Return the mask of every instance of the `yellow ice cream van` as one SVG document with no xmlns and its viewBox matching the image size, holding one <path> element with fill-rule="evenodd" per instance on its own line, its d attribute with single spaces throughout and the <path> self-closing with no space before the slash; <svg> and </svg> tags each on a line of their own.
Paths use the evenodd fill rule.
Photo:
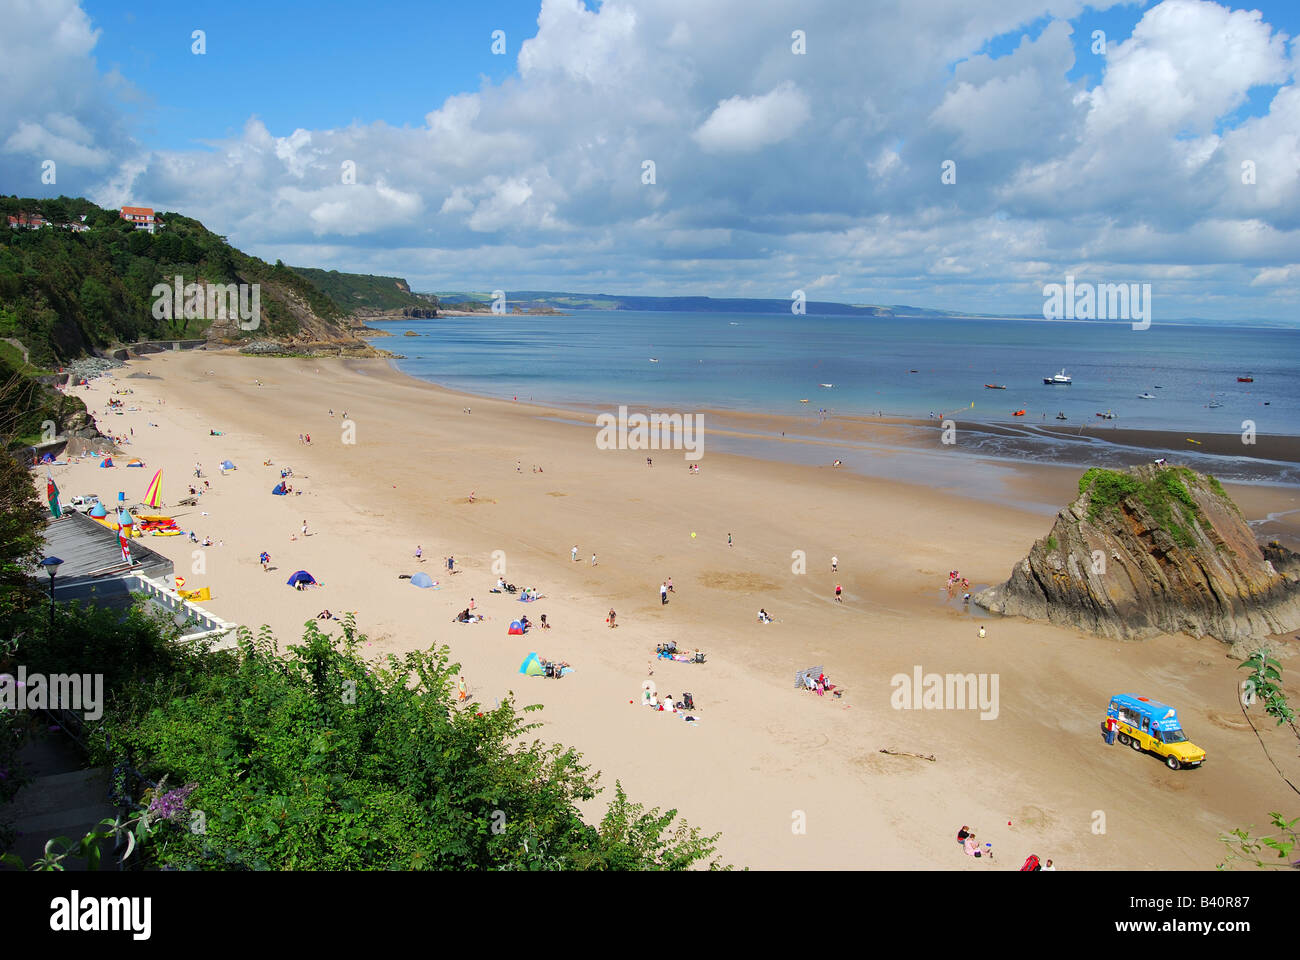
<svg viewBox="0 0 1300 960">
<path fill-rule="evenodd" d="M 1108 706 L 1108 724 L 1113 723 L 1117 738 L 1121 744 L 1127 745 L 1140 752 L 1147 751 L 1162 757 L 1171 770 L 1200 766 L 1206 759 L 1205 751 L 1194 744 L 1186 737 L 1175 709 L 1165 704 L 1142 697 L 1124 694 L 1113 697 Z"/>
</svg>

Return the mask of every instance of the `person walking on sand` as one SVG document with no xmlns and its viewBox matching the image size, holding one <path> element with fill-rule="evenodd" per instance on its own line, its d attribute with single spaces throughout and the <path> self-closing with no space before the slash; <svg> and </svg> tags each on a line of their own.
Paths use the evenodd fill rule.
<svg viewBox="0 0 1300 960">
<path fill-rule="evenodd" d="M 268 565 L 270 561 L 270 557 L 268 552 L 262 551 L 259 557 L 259 560 L 264 571 L 268 571 Z"/>
<path fill-rule="evenodd" d="M 607 622 L 611 629 L 615 627 L 616 611 L 611 607 L 608 613 Z"/>
<path fill-rule="evenodd" d="M 454 556 L 449 556 L 447 559 L 447 569 L 449 574 L 454 573 Z"/>
<path fill-rule="evenodd" d="M 986 637 L 986 629 L 982 624 L 979 628 L 979 637 L 982 639 Z"/>
<path fill-rule="evenodd" d="M 308 536 L 308 525 L 306 520 L 304 519 L 302 523 L 301 532 L 304 538 Z"/>
<path fill-rule="evenodd" d="M 591 557 L 590 565 L 593 567 L 597 565 L 597 557 L 594 552 Z"/>
<path fill-rule="evenodd" d="M 837 603 L 842 603 L 842 586 L 837 583 L 835 587 L 835 599 Z"/>
<path fill-rule="evenodd" d="M 838 566 L 838 559 L 835 555 L 831 559 L 832 568 L 832 572 L 837 572 Z"/>
<path fill-rule="evenodd" d="M 660 590 L 661 600 L 661 605 L 666 605 L 668 602 L 667 589 L 666 582 L 661 584 Z"/>
<path fill-rule="evenodd" d="M 572 562 L 577 562 L 578 558 L 578 546 L 574 545 L 571 550 L 571 556 Z"/>
<path fill-rule="evenodd" d="M 422 546 L 418 544 L 414 556 L 418 561 L 422 562 Z"/>
<path fill-rule="evenodd" d="M 458 682 L 458 700 L 463 701 L 467 699 L 467 685 L 464 677 L 460 676 Z"/>
<path fill-rule="evenodd" d="M 728 536 L 728 546 L 731 547 L 733 546 L 733 542 L 732 535 L 729 531 Z"/>
<path fill-rule="evenodd" d="M 669 577 L 666 582 L 667 588 L 670 593 L 676 593 L 673 585 L 673 581 L 671 577 Z"/>
</svg>

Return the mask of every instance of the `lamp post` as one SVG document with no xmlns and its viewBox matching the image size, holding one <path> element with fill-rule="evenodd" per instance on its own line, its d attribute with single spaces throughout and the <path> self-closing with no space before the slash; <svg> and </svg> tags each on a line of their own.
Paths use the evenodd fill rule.
<svg viewBox="0 0 1300 960">
<path fill-rule="evenodd" d="M 39 562 L 39 566 L 45 569 L 49 577 L 50 593 L 50 628 L 52 633 L 54 626 L 55 604 L 55 599 L 54 582 L 57 572 L 63 561 L 59 558 L 50 556 L 43 559 Z"/>
</svg>

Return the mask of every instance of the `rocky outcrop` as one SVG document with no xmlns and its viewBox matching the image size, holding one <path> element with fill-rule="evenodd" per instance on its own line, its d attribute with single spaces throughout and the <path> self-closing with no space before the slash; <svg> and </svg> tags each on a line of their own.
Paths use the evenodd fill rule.
<svg viewBox="0 0 1300 960">
<path fill-rule="evenodd" d="M 992 612 L 1044 620 L 1117 639 L 1142 639 L 1162 632 L 1214 637 L 1232 644 L 1300 628 L 1300 565 L 1296 554 L 1276 544 L 1262 549 L 1238 509 L 1215 479 L 1183 467 L 1144 465 L 1125 471 L 1089 470 L 1080 481 L 1080 497 L 1058 514 L 1051 531 L 1013 569 L 1006 583 L 979 592 L 972 601 Z"/>
</svg>

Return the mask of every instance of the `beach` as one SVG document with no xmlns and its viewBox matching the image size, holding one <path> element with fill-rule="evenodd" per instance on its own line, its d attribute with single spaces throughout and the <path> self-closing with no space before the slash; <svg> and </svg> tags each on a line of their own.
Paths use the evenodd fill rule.
<svg viewBox="0 0 1300 960">
<path fill-rule="evenodd" d="M 458 393 L 404 376 L 381 360 L 263 359 L 200 350 L 135 358 L 113 378 L 74 388 L 107 433 L 135 433 L 120 459 L 140 457 L 146 469 L 102 468 L 91 458 L 51 469 L 65 500 L 85 493 L 137 502 L 154 470 L 164 469 L 165 512 L 214 546 L 199 548 L 184 537 L 150 537 L 147 545 L 173 559 L 188 588 L 211 587 L 211 612 L 254 629 L 268 624 L 285 647 L 319 611 L 354 612 L 371 656 L 448 644 L 475 700 L 490 705 L 513 691 L 518 704 L 541 703 L 539 737 L 577 747 L 607 788 L 583 813 L 597 820 L 617 778 L 635 802 L 675 810 L 718 840 L 724 861 L 758 869 L 882 868 L 979 870 L 1016 868 L 1032 852 L 1064 869 L 1212 869 L 1226 852 L 1217 835 L 1238 827 L 1264 828 L 1271 810 L 1288 810 L 1294 795 L 1268 764 L 1237 700 L 1241 672 L 1221 642 L 1177 636 L 1120 644 L 1041 623 L 989 617 L 946 596 L 947 573 L 957 569 L 975 588 L 1001 581 L 1052 523 L 1042 504 L 1064 505 L 1077 493 L 1077 467 L 961 461 L 967 485 L 845 469 L 736 455 L 707 445 L 695 473 L 680 451 L 600 450 L 575 411 Z M 1115 693 L 1142 694 L 1177 706 L 1189 737 L 1209 753 L 1202 769 L 1169 771 L 1156 758 L 1103 745 L 1098 725 Z M 912 678 L 920 674 L 974 674 L 996 684 L 996 704 L 984 709 L 899 709 L 897 677 Z M 1229 491 L 1261 532 L 1292 542 L 1300 531 L 1300 487 L 1229 484 Z M 661 694 L 693 693 L 697 723 L 639 706 L 646 680 Z M 1293 781 L 1300 772 L 1292 734 L 1267 723 L 1259 733 Z M 575 667 L 560 681 L 521 676 L 518 665 L 530 651 Z M 822 665 L 842 697 L 796 690 L 795 672 Z M 994 860 L 966 858 L 954 840 L 963 823 L 993 847 Z M 655 646 L 667 642 L 707 653 L 705 664 L 656 660 Z M 531 604 L 490 591 L 498 574 L 545 595 Z M 210 485 L 195 507 L 174 507 L 194 480 L 195 461 Z M 507 625 L 524 613 L 553 627 L 508 637 Z M 284 582 L 303 568 L 322 586 L 298 592 Z M 103 414 L 113 390 L 127 390 L 128 413 Z M 837 426 L 868 443 L 885 424 Z M 452 623 L 471 598 L 487 623 Z M 440 585 L 421 590 L 399 576 L 423 571 Z M 270 494 L 287 466 L 294 495 Z M 744 434 L 744 418 L 735 414 L 718 433 Z M 675 589 L 662 605 L 658 587 L 671 576 Z M 1279 639 L 1284 659 L 1300 644 Z M 759 624 L 760 606 L 776 620 Z"/>
</svg>

